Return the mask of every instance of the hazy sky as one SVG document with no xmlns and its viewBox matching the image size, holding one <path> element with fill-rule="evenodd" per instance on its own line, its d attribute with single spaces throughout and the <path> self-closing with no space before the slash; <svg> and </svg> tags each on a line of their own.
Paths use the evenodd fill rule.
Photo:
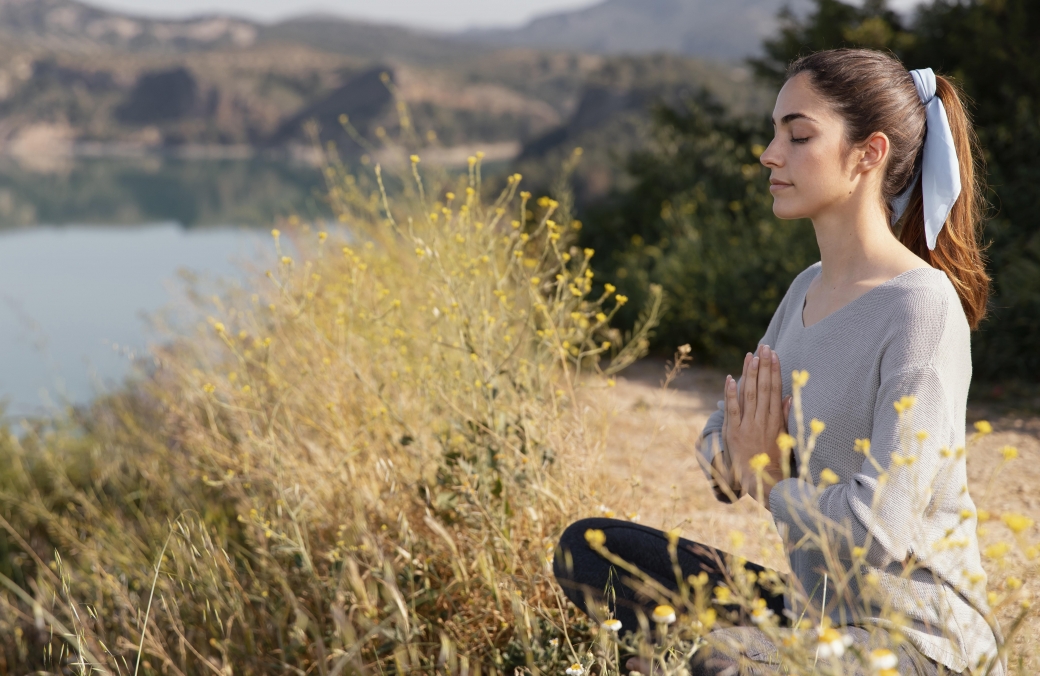
<svg viewBox="0 0 1040 676">
<path fill-rule="evenodd" d="M 86 0 L 88 4 L 131 12 L 138 15 L 180 17 L 201 13 L 222 12 L 260 20 L 271 20 L 307 13 L 322 12 L 383 22 L 449 30 L 475 26 L 491 26 L 520 25 L 535 16 L 555 11 L 564 11 L 596 4 L 598 0 Z"/>
<path fill-rule="evenodd" d="M 266 21 L 307 13 L 322 12 L 389 23 L 404 24 L 432 29 L 454 30 L 474 26 L 501 26 L 520 25 L 535 16 L 556 11 L 563 11 L 597 4 L 598 0 L 85 0 L 90 4 L 149 16 L 182 17 L 202 13 L 221 12 Z M 901 10 L 917 4 L 922 0 L 890 0 L 890 6 Z"/>
</svg>

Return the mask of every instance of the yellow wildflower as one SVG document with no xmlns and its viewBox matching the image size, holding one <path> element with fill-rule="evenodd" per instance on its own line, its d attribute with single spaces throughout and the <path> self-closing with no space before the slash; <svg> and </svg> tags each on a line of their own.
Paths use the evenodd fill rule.
<svg viewBox="0 0 1040 676">
<path fill-rule="evenodd" d="M 1010 530 L 1017 535 L 1030 528 L 1034 525 L 1034 521 L 1030 518 L 1020 514 L 1014 513 L 1006 513 L 1002 515 L 1001 519 Z"/>
<path fill-rule="evenodd" d="M 597 529 L 590 529 L 585 532 L 584 536 L 588 544 L 594 549 L 604 546 L 606 541 L 605 533 L 601 530 Z"/>
<path fill-rule="evenodd" d="M 819 435 L 824 431 L 826 427 L 825 423 L 817 419 L 812 419 L 810 423 L 810 429 L 813 435 Z"/>
<path fill-rule="evenodd" d="M 910 409 L 916 402 L 916 398 L 913 396 L 903 396 L 897 401 L 893 403 L 893 405 L 896 411 L 901 414 Z"/>
<path fill-rule="evenodd" d="M 796 370 L 792 372 L 792 386 L 798 388 L 803 387 L 807 382 L 809 378 L 809 373 L 805 370 Z"/>
<path fill-rule="evenodd" d="M 1008 445 L 1001 448 L 1001 453 L 1005 461 L 1010 461 L 1018 457 L 1018 449 L 1012 446 Z"/>
<path fill-rule="evenodd" d="M 765 453 L 761 453 L 754 456 L 750 459 L 749 464 L 753 471 L 759 474 L 770 464 L 770 457 Z"/>
<path fill-rule="evenodd" d="M 840 482 L 840 478 L 834 471 L 829 468 L 825 468 L 821 473 L 820 478 L 820 484 L 824 486 L 835 484 Z"/>
<path fill-rule="evenodd" d="M 680 538 L 680 531 L 677 527 L 666 532 L 666 536 L 670 547 L 675 548 Z"/>
<path fill-rule="evenodd" d="M 781 433 L 777 439 L 777 444 L 781 451 L 790 452 L 796 444 L 796 441 L 794 437 L 787 433 Z"/>
<path fill-rule="evenodd" d="M 990 558 L 999 559 L 1007 555 L 1010 550 L 1010 546 L 1008 543 L 1001 541 L 986 548 L 983 552 L 984 555 Z"/>
<path fill-rule="evenodd" d="M 979 435 L 984 435 L 992 433 L 992 426 L 988 421 L 984 420 L 980 420 L 975 423 L 974 426 L 976 430 Z"/>
</svg>

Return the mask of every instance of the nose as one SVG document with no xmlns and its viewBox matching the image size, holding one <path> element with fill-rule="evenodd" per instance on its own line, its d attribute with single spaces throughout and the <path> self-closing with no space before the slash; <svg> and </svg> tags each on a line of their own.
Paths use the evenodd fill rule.
<svg viewBox="0 0 1040 676">
<path fill-rule="evenodd" d="M 778 151 L 774 147 L 775 143 L 775 139 L 770 142 L 759 158 L 762 165 L 769 168 L 773 168 L 780 167 L 782 164 L 781 158 Z"/>
</svg>

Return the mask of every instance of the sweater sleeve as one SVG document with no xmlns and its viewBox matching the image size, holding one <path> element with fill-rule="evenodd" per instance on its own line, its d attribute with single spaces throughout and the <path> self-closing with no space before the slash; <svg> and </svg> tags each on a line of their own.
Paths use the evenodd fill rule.
<svg viewBox="0 0 1040 676">
<path fill-rule="evenodd" d="M 907 559 L 924 540 L 920 527 L 932 496 L 932 485 L 941 468 L 941 448 L 955 448 L 954 408 L 939 373 L 931 365 L 902 370 L 883 376 L 875 403 L 869 450 L 858 473 L 822 490 L 802 478 L 792 478 L 781 481 L 772 489 L 768 507 L 776 520 L 787 524 L 789 545 L 820 550 L 826 541 L 843 558 L 852 558 L 852 547 L 865 547 L 868 562 L 880 566 Z M 900 415 L 895 404 L 908 401 L 902 397 L 913 397 L 913 404 Z"/>
<path fill-rule="evenodd" d="M 711 468 L 716 455 L 723 453 L 726 467 L 730 468 L 722 434 L 725 404 L 724 400 L 718 400 L 716 409 L 709 417 L 699 439 L 697 457 L 699 465 L 710 483 L 716 499 L 722 502 L 732 502 L 730 493 L 739 498 L 741 495 L 739 487 L 733 481 L 728 492 L 718 485 Z M 805 282 L 806 275 L 812 266 L 794 280 L 775 311 L 765 333 L 758 344 L 774 347 L 788 308 L 791 304 L 790 297 L 800 295 L 801 284 Z M 743 377 L 738 379 L 738 395 L 742 391 Z"/>
</svg>

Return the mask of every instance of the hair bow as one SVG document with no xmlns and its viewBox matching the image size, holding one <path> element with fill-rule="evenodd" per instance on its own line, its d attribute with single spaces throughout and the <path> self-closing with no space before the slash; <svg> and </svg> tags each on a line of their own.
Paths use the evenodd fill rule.
<svg viewBox="0 0 1040 676">
<path fill-rule="evenodd" d="M 906 209 L 914 186 L 919 178 L 922 182 L 924 225 L 928 249 L 933 251 L 939 233 L 948 217 L 961 191 L 959 162 L 948 117 L 942 102 L 936 95 L 936 79 L 933 71 L 929 68 L 910 71 L 920 99 L 926 109 L 926 130 L 922 165 L 915 173 L 906 189 L 890 201 L 892 211 L 891 224 L 895 224 Z"/>
</svg>

